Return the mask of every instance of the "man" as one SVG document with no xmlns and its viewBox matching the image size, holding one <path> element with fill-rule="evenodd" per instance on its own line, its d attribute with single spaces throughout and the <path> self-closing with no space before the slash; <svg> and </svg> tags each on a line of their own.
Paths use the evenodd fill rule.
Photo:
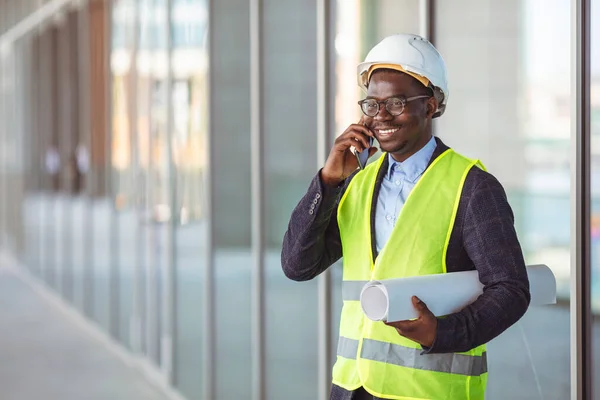
<svg viewBox="0 0 600 400">
<path fill-rule="evenodd" d="M 293 212 L 283 243 L 282 264 L 286 276 L 297 281 L 311 280 L 343 256 L 343 305 L 337 360 L 333 370 L 332 400 L 385 399 L 483 399 L 487 382 L 486 344 L 521 318 L 530 303 L 529 284 L 521 248 L 515 232 L 513 215 L 502 186 L 479 162 L 460 156 L 432 134 L 432 119 L 443 115 L 448 99 L 445 64 L 438 52 L 428 41 L 418 36 L 405 34 L 387 37 L 373 48 L 358 68 L 359 84 L 367 93 L 367 98 L 359 102 L 363 115 L 359 123 L 350 125 L 336 140 L 325 165 L 314 178 L 307 192 Z M 368 320 L 362 313 L 359 300 L 360 289 L 366 281 L 477 269 L 484 292 L 476 301 L 459 312 L 445 316 L 434 316 L 420 299 L 413 297 L 413 304 L 420 316 L 414 320 L 385 323 Z M 369 145 L 369 138 L 376 138 L 384 154 L 361 171 L 351 148 L 373 155 L 377 150 Z"/>
</svg>

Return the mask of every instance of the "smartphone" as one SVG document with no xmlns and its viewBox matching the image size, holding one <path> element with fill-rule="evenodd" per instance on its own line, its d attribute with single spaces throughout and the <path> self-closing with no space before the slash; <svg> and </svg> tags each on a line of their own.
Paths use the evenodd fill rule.
<svg viewBox="0 0 600 400">
<path fill-rule="evenodd" d="M 369 156 L 369 152 L 370 148 L 373 144 L 373 137 L 369 137 L 369 148 L 366 149 L 361 152 L 355 151 L 355 155 L 357 159 L 360 170 L 364 169 L 367 163 Z"/>
</svg>

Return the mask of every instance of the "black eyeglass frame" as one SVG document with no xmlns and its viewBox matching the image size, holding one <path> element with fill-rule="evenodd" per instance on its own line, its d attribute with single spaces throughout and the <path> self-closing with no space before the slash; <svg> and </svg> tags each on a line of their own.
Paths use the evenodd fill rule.
<svg viewBox="0 0 600 400">
<path fill-rule="evenodd" d="M 408 102 L 419 99 L 424 98 L 429 98 L 433 96 L 427 95 L 417 95 L 419 96 L 408 97 L 410 98 L 396 97 L 391 97 L 387 99 L 380 101 L 371 98 L 358 101 L 358 105 L 360 106 L 361 110 L 365 116 L 371 117 L 375 117 L 379 113 L 381 104 L 385 104 L 386 111 L 392 116 L 396 116 L 401 115 L 404 111 Z M 368 102 L 377 104 L 376 112 L 372 115 L 367 114 L 362 106 Z M 392 101 L 400 101 L 402 104 L 402 110 L 399 112 L 391 112 L 389 104 L 392 104 Z"/>
</svg>

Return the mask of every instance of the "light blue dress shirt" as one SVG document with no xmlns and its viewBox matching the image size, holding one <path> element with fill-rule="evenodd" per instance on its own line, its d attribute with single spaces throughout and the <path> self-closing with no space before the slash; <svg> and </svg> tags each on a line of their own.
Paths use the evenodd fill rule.
<svg viewBox="0 0 600 400">
<path fill-rule="evenodd" d="M 401 163 L 394 160 L 390 153 L 388 154 L 389 160 L 388 170 L 382 182 L 377 202 L 375 218 L 375 225 L 376 247 L 379 253 L 389 238 L 402 208 L 411 191 L 426 169 L 437 145 L 434 136 L 428 143 L 416 153 Z"/>
</svg>

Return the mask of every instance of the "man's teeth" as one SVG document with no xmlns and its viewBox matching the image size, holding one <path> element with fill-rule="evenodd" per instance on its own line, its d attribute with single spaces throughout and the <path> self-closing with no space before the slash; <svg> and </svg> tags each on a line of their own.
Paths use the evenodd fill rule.
<svg viewBox="0 0 600 400">
<path fill-rule="evenodd" d="M 393 129 L 378 130 L 379 133 L 382 134 L 390 134 L 398 130 L 398 128 L 391 128 Z"/>
</svg>

